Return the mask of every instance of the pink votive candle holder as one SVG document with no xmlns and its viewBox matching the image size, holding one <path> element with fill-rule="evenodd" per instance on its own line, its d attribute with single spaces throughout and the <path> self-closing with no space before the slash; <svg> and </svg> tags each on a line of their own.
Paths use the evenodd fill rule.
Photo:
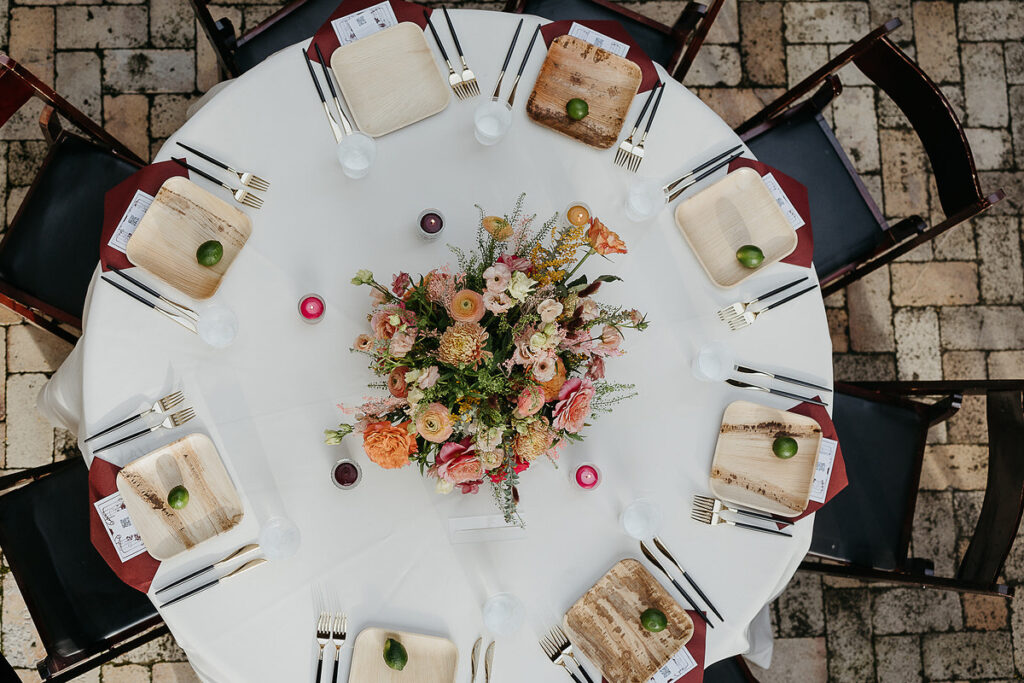
<svg viewBox="0 0 1024 683">
<path fill-rule="evenodd" d="M 304 296 L 300 299 L 298 307 L 302 320 L 309 324 L 315 324 L 320 322 L 323 318 L 326 311 L 326 307 L 323 298 L 316 294 L 311 293 Z"/>
<path fill-rule="evenodd" d="M 594 465 L 590 463 L 585 463 L 577 467 L 573 476 L 573 480 L 579 489 L 587 490 L 591 490 L 595 489 L 601 484 L 602 478 L 600 470 Z"/>
</svg>

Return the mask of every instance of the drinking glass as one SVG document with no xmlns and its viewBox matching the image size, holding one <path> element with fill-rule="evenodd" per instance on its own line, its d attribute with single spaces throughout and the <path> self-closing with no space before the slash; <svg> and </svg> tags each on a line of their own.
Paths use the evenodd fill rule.
<svg viewBox="0 0 1024 683">
<path fill-rule="evenodd" d="M 474 115 L 474 134 L 479 143 L 489 146 L 498 143 L 506 134 L 511 126 L 511 106 L 504 100 L 494 98 L 483 102 L 476 108 Z"/>
<path fill-rule="evenodd" d="M 703 346 L 699 349 L 691 364 L 692 373 L 697 380 L 708 382 L 720 382 L 725 380 L 733 370 L 734 359 L 733 355 L 725 345 L 719 342 L 714 342 Z"/>
<path fill-rule="evenodd" d="M 339 161 L 346 176 L 355 179 L 364 177 L 369 173 L 375 159 L 376 151 L 376 145 L 374 139 L 364 133 L 356 131 L 343 137 L 338 145 L 337 152 Z"/>
<path fill-rule="evenodd" d="M 644 180 L 631 185 L 627 196 L 625 209 L 627 218 L 635 222 L 645 222 L 658 214 L 666 203 L 666 198 L 661 184 L 653 180 Z"/>
<path fill-rule="evenodd" d="M 657 505 L 648 499 L 637 499 L 624 510 L 620 518 L 620 523 L 628 535 L 638 540 L 646 540 L 656 535 L 661 523 L 661 512 Z"/>
<path fill-rule="evenodd" d="M 523 604 L 516 596 L 510 593 L 505 592 L 494 595 L 487 599 L 483 608 L 483 622 L 486 628 L 496 636 L 507 636 L 513 634 L 521 628 L 524 621 L 525 612 Z"/>
<path fill-rule="evenodd" d="M 282 516 L 276 516 L 267 520 L 260 529 L 258 540 L 259 544 L 268 560 L 286 559 L 292 556 L 297 552 L 301 542 L 301 535 L 299 530 L 292 521 Z"/>
<path fill-rule="evenodd" d="M 201 311 L 197 326 L 197 332 L 202 340 L 211 347 L 219 349 L 225 348 L 231 344 L 237 335 L 238 327 L 237 317 L 232 309 L 220 304 L 213 304 Z"/>
</svg>

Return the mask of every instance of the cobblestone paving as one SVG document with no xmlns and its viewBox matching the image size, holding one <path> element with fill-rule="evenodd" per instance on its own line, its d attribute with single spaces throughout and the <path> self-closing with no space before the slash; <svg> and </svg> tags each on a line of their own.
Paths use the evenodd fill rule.
<svg viewBox="0 0 1024 683">
<path fill-rule="evenodd" d="M 1024 274 L 1021 255 L 1024 155 L 1024 3 L 1017 0 L 933 0 L 771 1 L 729 0 L 686 83 L 731 124 L 738 123 L 870 29 L 895 15 L 904 21 L 894 38 L 942 87 L 965 124 L 986 191 L 1002 187 L 1009 197 L 990 213 L 922 247 L 827 302 L 838 379 L 1024 378 Z M 863 584 L 799 574 L 771 609 L 778 638 L 772 668 L 758 674 L 765 682 L 818 682 L 1010 681 L 1024 678 L 1024 589 L 1013 601 Z M 187 105 L 219 80 L 214 57 L 185 0 L 0 0 L 0 46 L 146 158 L 183 122 Z M 850 67 L 840 75 L 847 89 L 827 115 L 868 186 L 890 220 L 916 213 L 935 218 L 938 201 L 922 148 L 900 112 Z M 913 541 L 914 555 L 934 558 L 937 571 L 950 576 L 975 523 L 985 483 L 986 435 L 984 399 L 967 399 L 959 415 L 930 436 Z M 39 465 L 75 453 L 71 435 L 51 428 L 34 410 L 36 392 L 70 349 L 0 308 L 0 454 L 0 467 L 7 471 Z M 0 130 L 1 226 L 22 201 L 44 149 L 36 124 L 37 107 Z M 92 683 L 179 683 L 196 680 L 182 652 L 168 636 L 78 679 Z M 11 574 L 1 565 L 0 648 L 25 681 L 38 680 L 30 668 L 43 653 Z M 229 16 L 237 27 L 250 28 L 278 8 L 278 1 L 214 6 L 214 17 Z M 665 0 L 635 4 L 640 11 L 670 23 L 683 3 Z M 1016 585 L 1024 581 L 1024 544 L 1018 544 L 1006 565 L 1005 578 Z M 496 2 L 466 6 L 496 8 Z"/>
</svg>

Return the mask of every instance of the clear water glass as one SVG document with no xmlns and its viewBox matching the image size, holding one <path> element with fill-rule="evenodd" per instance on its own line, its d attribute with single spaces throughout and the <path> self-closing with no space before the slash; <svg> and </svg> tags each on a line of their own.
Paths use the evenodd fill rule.
<svg viewBox="0 0 1024 683">
<path fill-rule="evenodd" d="M 338 146 L 337 151 L 338 159 L 346 176 L 355 179 L 365 177 L 370 171 L 376 156 L 376 144 L 373 138 L 361 132 L 356 131 L 343 137 Z"/>
<path fill-rule="evenodd" d="M 301 545 L 301 535 L 299 530 L 292 521 L 282 516 L 276 516 L 267 520 L 260 529 L 258 540 L 266 558 L 270 560 L 286 559 L 295 555 Z"/>
<path fill-rule="evenodd" d="M 506 134 L 510 128 L 512 120 L 511 107 L 504 99 L 493 98 L 478 105 L 474 113 L 474 133 L 477 141 L 484 145 L 493 145 L 499 142 Z"/>
<path fill-rule="evenodd" d="M 238 331 L 238 322 L 237 317 L 232 309 L 220 304 L 213 304 L 201 311 L 197 326 L 197 332 L 202 340 L 211 347 L 218 349 L 226 348 L 234 341 Z"/>
<path fill-rule="evenodd" d="M 635 222 L 641 222 L 651 219 L 659 213 L 666 203 L 666 197 L 661 184 L 652 180 L 644 180 L 631 185 L 625 203 L 625 211 L 628 219 Z"/>
<path fill-rule="evenodd" d="M 627 534 L 637 540 L 648 540 L 657 534 L 662 520 L 660 509 L 655 503 L 646 499 L 637 499 L 624 510 L 620 518 L 620 523 Z"/>
<path fill-rule="evenodd" d="M 483 624 L 490 632 L 497 636 L 508 636 L 518 631 L 523 625 L 525 618 L 525 610 L 522 602 L 514 594 L 502 592 L 491 596 L 485 603 L 483 607 Z"/>
<path fill-rule="evenodd" d="M 699 349 L 691 364 L 692 373 L 697 380 L 708 382 L 721 382 L 728 378 L 734 368 L 734 357 L 730 350 L 723 344 L 719 342 L 715 342 L 703 346 Z"/>
</svg>

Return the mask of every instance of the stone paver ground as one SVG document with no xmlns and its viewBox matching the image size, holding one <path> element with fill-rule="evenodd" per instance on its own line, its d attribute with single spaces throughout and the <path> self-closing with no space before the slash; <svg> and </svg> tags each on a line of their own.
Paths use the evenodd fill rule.
<svg viewBox="0 0 1024 683">
<path fill-rule="evenodd" d="M 894 38 L 939 83 L 964 122 L 986 190 L 1005 188 L 1009 198 L 984 216 L 915 251 L 827 302 L 838 379 L 1024 378 L 1024 282 L 1021 253 L 1024 174 L 1024 3 L 1017 0 L 923 0 L 769 1 L 729 0 L 686 83 L 733 125 L 891 15 L 904 19 Z M 772 668 L 759 674 L 764 682 L 819 682 L 1010 681 L 1024 677 L 1024 589 L 1014 601 L 864 584 L 800 574 L 771 608 L 778 639 Z M 146 158 L 183 122 L 187 105 L 219 80 L 212 52 L 185 0 L 0 0 L 0 46 Z M 827 114 L 870 190 L 890 220 L 916 213 L 936 219 L 938 200 L 922 148 L 900 112 L 853 68 L 840 74 L 847 89 Z M 986 433 L 984 400 L 971 398 L 958 415 L 930 437 L 913 541 L 915 555 L 934 558 L 938 572 L 951 575 L 974 525 L 985 484 Z M 71 436 L 48 426 L 35 412 L 35 393 L 70 349 L 0 308 L 0 464 L 4 471 L 39 465 L 75 452 Z M 21 201 L 44 152 L 33 116 L 13 120 L 0 131 L 0 225 L 5 225 Z M 169 683 L 195 680 L 182 652 L 168 636 L 79 679 L 95 683 Z M 26 681 L 37 680 L 29 668 L 42 652 L 11 574 L 1 565 L 0 648 Z M 277 10 L 279 1 L 226 2 L 212 9 L 245 29 Z M 683 3 L 664 0 L 633 4 L 641 11 L 671 23 Z M 1024 580 L 1024 544 L 1018 542 L 1005 569 L 1006 580 L 1018 585 Z"/>
</svg>

